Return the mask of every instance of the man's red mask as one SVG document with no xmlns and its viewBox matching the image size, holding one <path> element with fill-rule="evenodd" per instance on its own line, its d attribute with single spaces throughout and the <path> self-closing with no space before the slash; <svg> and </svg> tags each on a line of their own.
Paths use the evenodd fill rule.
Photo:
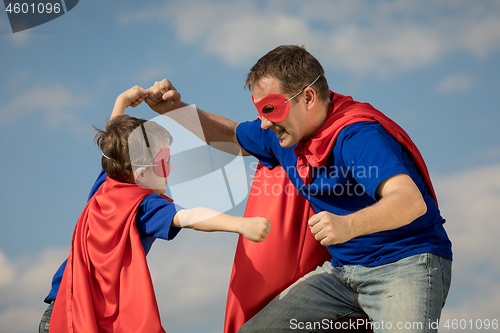
<svg viewBox="0 0 500 333">
<path fill-rule="evenodd" d="M 313 85 L 320 78 L 322 74 L 320 74 L 313 82 L 305 87 L 300 91 L 288 99 L 284 96 L 280 94 L 269 94 L 267 95 L 257 102 L 254 101 L 253 94 L 252 96 L 252 100 L 257 109 L 259 113 L 258 118 L 261 119 L 263 117 L 270 121 L 275 123 L 285 120 L 288 115 L 289 111 L 289 101 L 291 100 L 300 94 L 307 88 Z"/>
</svg>

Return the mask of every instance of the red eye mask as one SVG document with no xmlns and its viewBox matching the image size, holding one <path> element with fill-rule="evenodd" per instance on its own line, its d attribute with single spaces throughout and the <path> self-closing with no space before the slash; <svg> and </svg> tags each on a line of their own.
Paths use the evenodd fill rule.
<svg viewBox="0 0 500 333">
<path fill-rule="evenodd" d="M 154 164 L 152 165 L 155 172 L 159 177 L 161 177 L 165 178 L 169 176 L 171 170 L 170 165 L 170 149 L 168 148 L 164 148 L 157 154 L 154 160 Z"/>
<path fill-rule="evenodd" d="M 261 117 L 265 117 L 267 119 L 272 122 L 280 122 L 284 120 L 288 115 L 289 111 L 289 107 L 288 100 L 285 96 L 278 94 L 269 94 L 262 98 L 259 102 L 255 102 L 252 94 L 252 100 L 257 109 L 259 113 L 258 117 L 261 119 Z"/>
<path fill-rule="evenodd" d="M 262 116 L 263 117 L 270 121 L 275 123 L 283 121 L 288 116 L 289 110 L 289 104 L 288 102 L 303 92 L 306 88 L 310 87 L 320 78 L 322 74 L 320 74 L 314 81 L 305 87 L 297 93 L 288 99 L 284 96 L 280 94 L 269 94 L 262 98 L 259 102 L 255 102 L 252 94 L 252 100 L 257 109 L 259 113 L 258 118 L 262 120 Z"/>
</svg>

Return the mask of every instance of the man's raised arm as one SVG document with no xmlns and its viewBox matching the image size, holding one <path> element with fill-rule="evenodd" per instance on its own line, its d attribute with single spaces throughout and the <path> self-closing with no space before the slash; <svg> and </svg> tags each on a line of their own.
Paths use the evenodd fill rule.
<svg viewBox="0 0 500 333">
<path fill-rule="evenodd" d="M 167 79 L 156 82 L 151 88 L 148 96 L 145 101 L 149 105 L 151 109 L 160 114 L 165 114 L 174 120 L 208 144 L 213 147 L 235 155 L 249 156 L 248 155 L 239 145 L 236 135 L 236 131 L 237 123 L 222 116 L 210 113 L 197 108 L 196 114 L 188 112 L 170 112 L 189 105 L 181 101 L 181 95 Z M 202 130 L 201 132 L 198 124 L 201 124 Z"/>
</svg>

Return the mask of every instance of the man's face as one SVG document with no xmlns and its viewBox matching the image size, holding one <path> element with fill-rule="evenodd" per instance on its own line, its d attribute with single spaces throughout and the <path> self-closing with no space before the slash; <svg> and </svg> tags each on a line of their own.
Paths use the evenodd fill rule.
<svg viewBox="0 0 500 333">
<path fill-rule="evenodd" d="M 304 138 L 306 129 L 302 118 L 304 113 L 301 96 L 297 96 L 295 101 L 289 101 L 289 112 L 287 117 L 283 121 L 277 122 L 273 122 L 265 118 L 265 115 L 261 117 L 261 128 L 266 129 L 268 128 L 275 132 L 280 144 L 283 148 L 287 148 L 291 147 Z M 256 103 L 269 94 L 282 94 L 281 86 L 277 78 L 271 77 L 264 77 L 252 89 L 253 100 Z M 292 96 L 284 95 L 287 99 Z"/>
</svg>

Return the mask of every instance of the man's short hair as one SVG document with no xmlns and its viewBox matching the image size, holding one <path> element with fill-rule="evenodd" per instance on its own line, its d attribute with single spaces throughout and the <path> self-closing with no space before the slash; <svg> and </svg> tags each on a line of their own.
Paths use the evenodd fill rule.
<svg viewBox="0 0 500 333">
<path fill-rule="evenodd" d="M 250 70 L 247 76 L 245 86 L 251 90 L 262 78 L 271 77 L 278 79 L 281 84 L 282 93 L 290 95 L 295 94 L 315 80 L 318 76 L 322 76 L 311 87 L 315 90 L 318 95 L 320 100 L 326 103 L 330 101 L 330 95 L 327 81 L 324 75 L 324 70 L 319 61 L 308 52 L 303 46 L 291 45 L 283 45 L 274 49 L 259 59 L 255 65 Z"/>
</svg>

